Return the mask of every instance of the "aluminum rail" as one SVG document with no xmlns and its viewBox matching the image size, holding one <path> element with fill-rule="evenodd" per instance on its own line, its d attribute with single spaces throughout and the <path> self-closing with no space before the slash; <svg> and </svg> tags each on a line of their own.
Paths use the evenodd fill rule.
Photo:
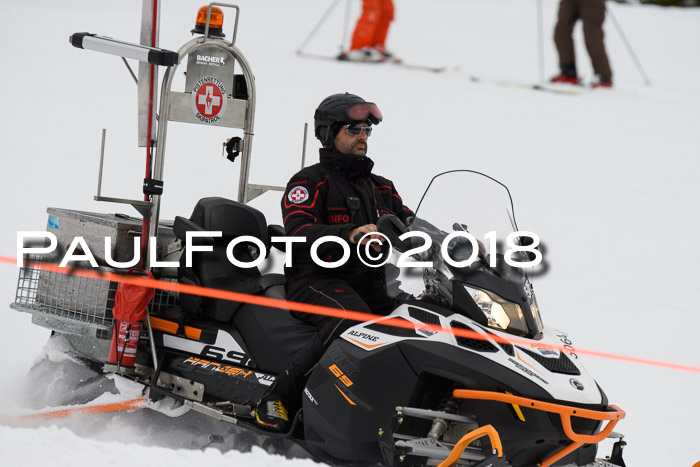
<svg viewBox="0 0 700 467">
<path fill-rule="evenodd" d="M 247 60 L 241 51 L 230 43 L 222 39 L 215 39 L 195 38 L 190 41 L 180 48 L 178 64 L 168 68 L 165 73 L 161 90 L 160 109 L 160 121 L 158 126 L 156 150 L 154 164 L 153 179 L 163 180 L 168 117 L 170 110 L 170 98 L 172 82 L 178 67 L 184 58 L 201 46 L 215 46 L 229 52 L 240 65 L 245 81 L 248 95 L 244 117 L 243 134 L 243 143 L 238 193 L 238 201 L 244 203 L 248 201 L 248 182 L 250 167 L 250 161 L 254 131 L 255 106 L 256 98 L 254 76 Z M 156 238 L 157 234 L 161 195 L 152 195 L 153 207 L 150 218 L 149 236 Z"/>
<path fill-rule="evenodd" d="M 175 52 L 160 48 L 153 47 L 121 41 L 115 39 L 86 32 L 79 32 L 71 35 L 69 39 L 70 43 L 75 47 L 119 56 L 123 58 L 129 58 L 155 65 L 167 66 L 171 66 L 177 63 L 178 58 Z"/>
</svg>

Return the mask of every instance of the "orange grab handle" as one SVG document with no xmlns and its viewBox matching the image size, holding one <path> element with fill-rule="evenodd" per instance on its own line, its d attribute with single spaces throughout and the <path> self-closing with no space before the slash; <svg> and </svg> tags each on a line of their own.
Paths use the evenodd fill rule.
<svg viewBox="0 0 700 467">
<path fill-rule="evenodd" d="M 466 434 L 456 443 L 450 454 L 438 467 L 453 467 L 459 459 L 467 446 L 472 442 L 484 436 L 488 436 L 492 447 L 498 453 L 498 457 L 503 457 L 502 447 L 499 435 L 493 426 L 489 425 L 485 425 Z"/>
<path fill-rule="evenodd" d="M 626 417 L 625 412 L 615 405 L 608 405 L 609 410 L 604 412 L 561 405 L 498 392 L 458 389 L 453 391 L 453 396 L 457 398 L 496 401 L 551 413 L 559 414 L 565 435 L 573 442 L 560 451 L 541 462 L 541 467 L 547 467 L 585 444 L 592 444 L 597 443 L 608 437 L 618 422 Z M 590 435 L 579 434 L 574 432 L 571 425 L 571 416 L 574 416 L 601 421 L 607 420 L 608 422 L 604 429 L 598 434 Z"/>
</svg>

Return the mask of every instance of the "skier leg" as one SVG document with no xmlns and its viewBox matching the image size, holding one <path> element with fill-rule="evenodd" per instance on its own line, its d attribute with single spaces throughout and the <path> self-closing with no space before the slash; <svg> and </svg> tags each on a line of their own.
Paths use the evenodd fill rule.
<svg viewBox="0 0 700 467">
<path fill-rule="evenodd" d="M 558 13 L 558 20 L 554 32 L 554 40 L 559 56 L 559 63 L 562 75 L 573 77 L 577 76 L 575 61 L 575 52 L 573 39 L 572 35 L 575 24 L 579 17 L 579 9 L 578 0 L 561 0 Z"/>
<path fill-rule="evenodd" d="M 612 84 L 612 73 L 604 43 L 604 37 L 603 24 L 605 17 L 605 5 L 602 0 L 595 0 L 587 2 L 583 2 L 581 6 L 581 16 L 586 47 L 590 57 L 594 71 L 601 83 Z"/>
<path fill-rule="evenodd" d="M 390 25 L 394 18 L 394 6 L 392 0 L 381 0 L 380 3 L 379 16 L 372 41 L 373 43 L 373 47 L 382 53 L 386 53 L 386 48 L 385 44 Z"/>
<path fill-rule="evenodd" d="M 380 4 L 380 0 L 363 0 L 362 13 L 356 25 L 352 38 L 350 50 L 359 50 L 366 47 L 371 47 L 375 44 L 372 43 L 379 18 Z"/>
</svg>

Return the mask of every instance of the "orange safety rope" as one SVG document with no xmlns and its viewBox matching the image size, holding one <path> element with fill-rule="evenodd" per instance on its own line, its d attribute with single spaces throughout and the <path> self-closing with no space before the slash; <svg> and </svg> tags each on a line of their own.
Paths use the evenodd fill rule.
<svg viewBox="0 0 700 467">
<path fill-rule="evenodd" d="M 17 424 L 22 422 L 42 420 L 49 420 L 68 417 L 73 415 L 106 413 L 130 410 L 139 410 L 147 407 L 147 402 L 146 398 L 140 398 L 121 402 L 86 406 L 81 406 L 62 409 L 46 412 L 17 416 L 4 416 L 0 415 L 0 424 L 9 425 Z"/>
<path fill-rule="evenodd" d="M 140 277 L 106 272 L 97 270 L 72 267 L 60 267 L 55 264 L 32 261 L 25 261 L 37 269 L 122 283 L 129 283 L 169 291 L 257 305 L 358 321 L 363 322 L 381 319 L 383 324 L 410 329 L 416 329 L 413 323 L 402 319 L 390 318 L 380 315 L 340 309 L 247 294 Z M 577 348 L 576 353 L 646 365 L 696 373 L 700 373 L 700 367 L 653 360 Z M 483 335 L 475 331 L 463 329 L 446 329 L 438 325 L 423 323 L 420 328 L 432 332 L 441 332 L 472 339 L 487 340 Z M 501 343 L 531 347 L 533 341 L 515 336 L 510 336 L 506 339 L 491 333 L 489 338 Z M 562 346 L 547 344 L 542 347 L 569 353 L 570 349 Z M 17 264 L 17 259 L 0 255 L 0 263 Z"/>
</svg>

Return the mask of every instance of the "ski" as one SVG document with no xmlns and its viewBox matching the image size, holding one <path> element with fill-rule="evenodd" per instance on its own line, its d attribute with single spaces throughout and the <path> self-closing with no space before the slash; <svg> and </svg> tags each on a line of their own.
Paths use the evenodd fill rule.
<svg viewBox="0 0 700 467">
<path fill-rule="evenodd" d="M 397 59 L 390 62 L 389 63 L 408 69 L 427 71 L 436 73 L 451 72 L 455 72 L 459 70 L 458 66 L 451 67 L 445 66 L 436 66 L 404 62 L 399 59 Z"/>
<path fill-rule="evenodd" d="M 373 61 L 367 61 L 345 60 L 341 59 L 336 56 L 325 55 L 321 54 L 314 54 L 298 51 L 297 50 L 297 55 L 303 58 L 348 63 L 368 65 L 392 65 L 412 70 L 433 72 L 436 73 L 441 73 L 449 71 L 457 71 L 459 67 L 437 66 L 414 63 L 407 63 L 400 59 L 396 58 L 379 62 Z"/>
<path fill-rule="evenodd" d="M 522 83 L 485 79 L 472 75 L 468 77 L 471 82 L 487 84 L 499 86 L 528 89 L 562 95 L 577 96 L 585 94 L 584 88 L 578 89 L 574 89 L 560 88 L 543 84 Z"/>
</svg>

